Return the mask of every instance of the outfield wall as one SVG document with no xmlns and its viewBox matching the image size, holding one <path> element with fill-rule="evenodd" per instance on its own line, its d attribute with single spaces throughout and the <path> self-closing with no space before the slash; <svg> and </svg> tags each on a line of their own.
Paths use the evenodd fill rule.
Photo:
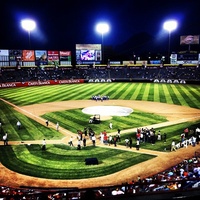
<svg viewBox="0 0 200 200">
<path fill-rule="evenodd" d="M 51 85 L 68 84 L 72 84 L 89 83 L 101 83 L 108 82 L 106 83 L 113 82 L 125 82 L 146 83 L 154 83 L 154 80 L 137 79 L 133 79 L 129 78 L 131 79 L 110 79 L 106 80 L 102 79 L 92 79 L 88 80 L 84 79 L 80 79 L 70 80 L 72 79 L 66 80 L 56 80 L 38 81 L 18 82 L 14 82 L 0 83 L 0 88 L 7 88 L 24 87 L 38 86 L 47 85 Z M 187 84 L 200 84 L 200 82 L 198 81 L 187 81 Z M 173 81 L 172 79 L 172 84 L 179 84 L 177 83 L 173 83 Z M 160 81 L 160 84 L 164 83 L 163 82 L 161 83 Z M 166 84 L 167 82 L 167 81 L 165 82 Z M 169 82 L 168 84 L 170 84 Z"/>
<path fill-rule="evenodd" d="M 76 80 L 55 80 L 41 81 L 37 81 L 21 82 L 14 82 L 2 83 L 0 84 L 0 88 L 7 88 L 22 87 L 37 86 L 46 85 L 50 85 L 67 84 L 71 84 L 84 83 L 84 80 L 82 79 L 78 79 Z"/>
</svg>

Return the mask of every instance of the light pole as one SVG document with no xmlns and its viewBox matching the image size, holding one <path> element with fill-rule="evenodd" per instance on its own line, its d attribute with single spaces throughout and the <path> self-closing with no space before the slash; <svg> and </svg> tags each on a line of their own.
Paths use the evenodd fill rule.
<svg viewBox="0 0 200 200">
<path fill-rule="evenodd" d="M 168 61 L 170 65 L 170 50 L 171 46 L 170 48 L 171 43 L 170 45 L 171 41 L 170 42 L 171 38 L 171 32 L 177 28 L 177 21 L 173 20 L 168 20 L 170 21 L 166 21 L 163 25 L 163 28 L 168 31 L 169 35 L 168 33 L 169 38 L 168 41 Z"/>
<path fill-rule="evenodd" d="M 22 28 L 28 32 L 29 43 L 29 47 L 31 50 L 31 46 L 30 33 L 32 31 L 36 28 L 36 24 L 35 21 L 34 21 L 30 19 L 24 19 L 26 20 L 22 20 L 21 23 Z"/>
<path fill-rule="evenodd" d="M 104 40 L 103 42 L 104 38 L 104 34 L 108 32 L 109 32 L 110 28 L 108 24 L 106 23 L 100 23 L 96 25 L 96 30 L 99 34 L 100 32 L 102 39 L 101 37 L 102 42 L 101 40 L 102 50 L 102 63 L 104 63 L 104 45 L 103 44 Z"/>
</svg>

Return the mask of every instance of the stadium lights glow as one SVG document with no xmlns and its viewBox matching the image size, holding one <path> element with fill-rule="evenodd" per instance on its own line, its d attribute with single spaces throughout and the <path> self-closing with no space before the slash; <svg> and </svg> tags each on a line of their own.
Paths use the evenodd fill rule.
<svg viewBox="0 0 200 200">
<path fill-rule="evenodd" d="M 169 20 L 171 21 L 167 21 L 163 24 L 163 28 L 169 32 L 169 33 L 177 28 L 177 21 L 173 20 Z"/>
<path fill-rule="evenodd" d="M 163 28 L 168 31 L 169 38 L 168 41 L 168 54 L 169 64 L 170 62 L 170 50 L 171 46 L 170 48 L 171 43 L 170 45 L 171 41 L 170 42 L 171 38 L 171 32 L 176 29 L 178 25 L 176 20 L 168 20 L 170 21 L 166 21 L 163 25 Z"/>
<path fill-rule="evenodd" d="M 99 23 L 98 25 L 97 23 L 96 30 L 97 32 L 102 34 L 102 35 L 110 31 L 108 30 L 110 29 L 108 24 L 106 23 Z"/>
<path fill-rule="evenodd" d="M 104 40 L 103 42 L 104 37 L 103 39 L 105 33 L 108 33 L 110 29 L 109 25 L 106 23 L 98 23 L 96 26 L 96 31 L 101 34 L 102 38 L 102 42 L 101 40 L 102 46 L 102 62 L 104 62 L 104 54 L 103 56 L 104 53 L 103 48 L 103 44 Z"/>
<path fill-rule="evenodd" d="M 30 33 L 32 31 L 36 28 L 36 22 L 33 20 L 29 19 L 25 19 L 21 21 L 21 24 L 22 28 L 28 32 L 29 40 L 29 48 L 31 48 Z"/>
</svg>

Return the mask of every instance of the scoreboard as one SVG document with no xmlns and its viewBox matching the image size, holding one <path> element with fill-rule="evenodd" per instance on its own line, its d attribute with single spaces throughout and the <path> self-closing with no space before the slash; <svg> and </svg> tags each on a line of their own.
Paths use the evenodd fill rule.
<svg viewBox="0 0 200 200">
<path fill-rule="evenodd" d="M 170 61 L 171 59 L 171 64 L 198 64 L 200 61 L 200 54 L 196 53 L 178 53 L 176 54 L 171 54 Z"/>
</svg>

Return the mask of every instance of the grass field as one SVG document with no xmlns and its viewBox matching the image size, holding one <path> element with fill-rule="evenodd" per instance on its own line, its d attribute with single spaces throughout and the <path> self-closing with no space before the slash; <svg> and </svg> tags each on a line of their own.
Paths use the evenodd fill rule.
<svg viewBox="0 0 200 200">
<path fill-rule="evenodd" d="M 106 95 L 110 97 L 110 99 L 133 100 L 160 102 L 177 105 L 188 106 L 194 108 L 200 108 L 200 102 L 199 104 L 200 94 L 200 89 L 199 85 L 162 84 L 140 83 L 94 83 L 89 83 L 87 84 L 81 84 L 42 86 L 38 86 L 34 87 L 24 88 L 1 89 L 0 97 L 5 99 L 11 102 L 16 105 L 20 106 L 34 104 L 38 103 L 51 102 L 73 100 L 90 99 L 92 95 Z"/>
<path fill-rule="evenodd" d="M 38 177 L 68 179 L 72 179 L 87 178 L 96 176 L 100 176 L 113 173 L 148 159 L 152 159 L 152 156 L 118 150 L 111 150 L 106 148 L 92 147 L 88 147 L 83 151 L 77 152 L 77 150 L 72 148 L 67 145 L 49 145 L 47 151 L 43 152 L 39 151 L 41 145 L 19 145 L 17 146 L 10 146 L 5 148 L 1 145 L 0 159 L 3 164 L 13 170 L 25 174 Z M 111 99 L 148 101 L 179 105 L 200 109 L 200 87 L 196 85 L 153 84 L 149 83 L 98 83 L 92 84 L 88 84 L 59 85 L 53 86 L 44 86 L 23 88 L 1 89 L 0 97 L 18 106 L 50 102 L 57 102 L 61 101 L 89 99 L 94 95 L 107 95 Z M 0 101 L 0 116 L 2 123 L 1 133 L 8 131 L 10 141 L 41 140 L 44 138 L 51 140 L 61 139 L 63 135 L 53 129 L 44 126 L 14 110 L 11 106 Z M 55 123 L 59 117 L 60 126 L 76 133 L 77 128 L 86 126 L 81 119 L 84 115 L 79 108 L 60 112 L 48 113 L 42 116 Z M 166 121 L 164 117 L 141 112 L 136 110 L 134 113 L 127 117 L 115 117 L 112 119 L 121 125 L 123 129 L 128 129 L 132 127 L 140 127 L 145 125 L 158 123 Z M 167 132 L 168 146 L 171 140 L 179 138 L 179 134 L 185 127 L 194 128 L 200 125 L 200 121 L 195 121 L 158 129 L 162 132 Z M 101 165 L 90 167 L 84 165 L 84 159 L 92 154 L 100 159 Z M 144 144 L 142 148 L 147 148 L 162 151 L 164 150 L 163 142 L 156 145 Z M 19 132 L 16 127 L 16 122 L 19 118 L 23 125 Z M 102 123 L 98 128 L 97 133 L 101 130 L 105 129 L 106 124 Z M 132 137 L 132 133 L 128 133 L 122 136 L 122 141 L 127 137 Z M 79 167 L 74 171 L 75 165 Z M 87 173 L 82 172 L 87 171 Z"/>
</svg>

